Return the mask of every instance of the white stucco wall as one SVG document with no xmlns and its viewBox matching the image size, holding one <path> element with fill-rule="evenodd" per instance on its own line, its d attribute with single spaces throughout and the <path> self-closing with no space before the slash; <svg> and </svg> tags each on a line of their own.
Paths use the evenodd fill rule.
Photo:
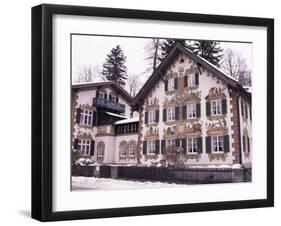
<svg viewBox="0 0 281 226">
<path fill-rule="evenodd" d="M 232 164 L 232 153 L 233 149 L 231 143 L 232 143 L 231 134 L 231 120 L 232 114 L 230 111 L 230 98 L 229 93 L 225 84 L 224 84 L 215 77 L 207 76 L 209 72 L 207 70 L 203 70 L 201 74 L 199 74 L 199 89 L 201 92 L 201 117 L 200 121 L 202 124 L 202 144 L 203 152 L 199 161 L 188 159 L 186 164 L 194 165 L 198 165 L 209 164 L 209 165 L 216 164 Z M 212 87 L 222 88 L 223 87 L 225 88 L 225 92 L 227 103 L 227 111 L 226 120 L 228 128 L 229 142 L 229 148 L 230 152 L 227 154 L 225 161 L 221 160 L 214 160 L 210 162 L 208 155 L 205 150 L 206 150 L 205 137 L 207 136 L 206 131 L 206 123 L 208 120 L 206 116 L 206 102 L 205 97 L 208 95 L 209 91 Z M 165 127 L 168 128 L 163 121 L 163 102 L 167 96 L 165 93 L 164 81 L 162 80 L 156 84 L 156 89 L 151 90 L 147 97 L 149 99 L 154 98 L 158 98 L 160 107 L 159 110 L 159 121 L 158 125 L 159 131 L 159 139 L 162 140 L 163 138 L 163 131 Z M 184 71 L 194 65 L 194 62 L 186 57 L 184 63 L 180 63 L 179 61 L 182 57 L 180 56 L 168 70 L 169 71 L 178 73 L 179 78 L 179 71 L 180 67 L 184 67 Z M 143 131 L 141 131 L 142 135 L 142 141 L 144 140 L 144 136 L 145 132 L 150 128 L 144 124 L 143 125 Z M 142 164 L 150 164 L 151 160 L 145 161 L 145 157 L 143 155 L 141 160 Z M 143 123 L 144 121 L 145 115 L 143 111 L 142 118 Z M 158 160 L 164 156 L 160 155 L 159 156 Z M 145 104 L 143 104 L 143 109 L 145 109 Z"/>
<path fill-rule="evenodd" d="M 129 164 L 136 163 L 137 163 L 137 152 L 136 150 L 136 154 L 135 158 L 128 158 L 124 159 L 120 158 L 120 149 L 119 151 L 120 144 L 122 141 L 126 141 L 128 143 L 133 140 L 137 145 L 138 138 L 138 134 L 134 133 L 135 134 L 118 135 L 116 136 L 115 151 L 115 163 L 122 164 L 126 164 L 131 163 Z"/>
</svg>

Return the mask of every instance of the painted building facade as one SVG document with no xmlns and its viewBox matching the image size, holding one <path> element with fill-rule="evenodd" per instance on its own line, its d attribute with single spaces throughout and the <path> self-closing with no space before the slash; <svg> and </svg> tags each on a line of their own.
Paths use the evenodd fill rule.
<svg viewBox="0 0 281 226">
<path fill-rule="evenodd" d="M 194 54 L 182 46 L 177 45 L 149 78 L 135 98 L 130 98 L 120 86 L 118 95 L 114 91 L 115 85 L 102 84 L 85 87 L 77 89 L 73 98 L 76 102 L 73 107 L 73 150 L 84 148 L 79 138 L 83 134 L 90 134 L 93 142 L 91 159 L 101 163 L 106 163 L 151 165 L 156 162 L 176 162 L 186 166 L 203 165 L 226 165 L 241 164 L 251 168 L 252 140 L 251 95 L 236 81 L 205 60 Z M 100 91 L 105 90 L 104 94 L 113 92 L 124 110 L 121 112 L 106 108 L 101 111 L 106 112 L 107 118 L 101 118 L 101 113 L 94 116 L 99 111 L 93 99 L 97 90 L 98 86 Z M 93 112 L 93 118 L 98 120 L 99 124 L 92 123 L 90 127 L 80 126 L 79 121 L 79 108 L 91 109 Z M 135 110 L 139 113 L 139 118 L 129 118 Z M 103 94 L 102 94 L 102 98 L 109 98 Z M 77 146 L 77 138 L 81 146 Z"/>
</svg>

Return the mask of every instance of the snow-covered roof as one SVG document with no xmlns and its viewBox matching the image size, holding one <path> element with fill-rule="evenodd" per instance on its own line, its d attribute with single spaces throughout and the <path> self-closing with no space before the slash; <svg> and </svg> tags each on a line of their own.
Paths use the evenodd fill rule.
<svg viewBox="0 0 281 226">
<path fill-rule="evenodd" d="M 110 112 L 106 112 L 106 114 L 116 117 L 127 119 L 128 117 L 118 114 L 117 114 Z"/>
<path fill-rule="evenodd" d="M 247 92 L 252 93 L 252 86 L 243 86 L 243 87 Z"/>
<path fill-rule="evenodd" d="M 114 124 L 116 125 L 129 123 L 138 122 L 139 121 L 139 117 L 134 117 L 136 118 L 130 118 L 122 120 L 116 121 Z"/>
</svg>

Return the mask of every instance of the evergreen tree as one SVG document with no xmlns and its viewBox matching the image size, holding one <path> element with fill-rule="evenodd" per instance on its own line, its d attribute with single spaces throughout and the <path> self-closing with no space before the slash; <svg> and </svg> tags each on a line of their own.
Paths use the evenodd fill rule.
<svg viewBox="0 0 281 226">
<path fill-rule="evenodd" d="M 123 51 L 119 45 L 117 45 L 114 49 L 113 47 L 108 55 L 107 53 L 107 57 L 103 66 L 102 74 L 107 80 L 114 81 L 121 86 L 125 86 L 125 79 L 126 81 L 128 77 L 127 74 L 127 69 L 125 65 L 126 58 L 123 52 Z"/>
<path fill-rule="evenodd" d="M 177 43 L 179 43 L 183 45 L 184 46 L 186 46 L 186 41 L 182 39 L 165 39 L 161 44 L 160 48 L 161 54 L 160 52 L 160 56 L 159 58 L 161 62 L 168 54 L 173 48 Z"/>
<path fill-rule="evenodd" d="M 220 60 L 222 59 L 223 55 L 223 49 L 218 45 L 221 43 L 214 41 L 206 41 L 196 40 L 198 41 L 193 41 L 189 44 L 187 46 L 190 50 L 199 56 L 205 59 L 216 66 L 219 66 Z"/>
</svg>

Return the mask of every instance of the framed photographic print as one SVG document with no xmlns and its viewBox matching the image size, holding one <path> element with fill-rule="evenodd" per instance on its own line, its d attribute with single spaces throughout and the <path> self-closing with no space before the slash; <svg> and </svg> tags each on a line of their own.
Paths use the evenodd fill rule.
<svg viewBox="0 0 281 226">
<path fill-rule="evenodd" d="M 274 206 L 274 23 L 273 19 L 152 11 L 43 4 L 32 8 L 32 217 L 41 221 L 47 221 L 125 216 L 264 207 Z"/>
</svg>

